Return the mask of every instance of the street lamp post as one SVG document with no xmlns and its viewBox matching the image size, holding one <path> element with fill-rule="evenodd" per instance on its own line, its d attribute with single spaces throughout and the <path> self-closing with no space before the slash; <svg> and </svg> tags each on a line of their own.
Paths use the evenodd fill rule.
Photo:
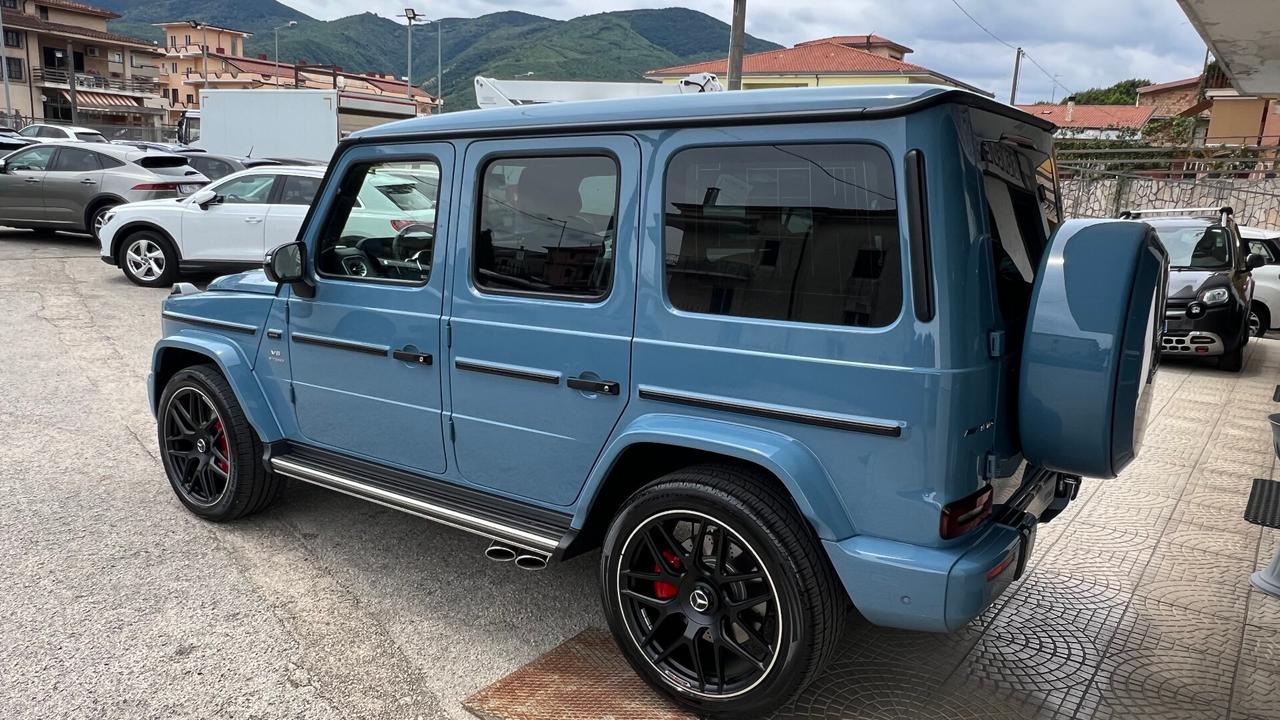
<svg viewBox="0 0 1280 720">
<path fill-rule="evenodd" d="M 412 101 L 412 30 L 414 23 L 420 16 L 418 12 L 412 8 L 406 8 L 403 14 L 398 16 L 407 19 L 407 60 L 406 83 L 406 95 L 408 99 Z"/>
<path fill-rule="evenodd" d="M 8 73 L 8 62 L 7 57 L 3 52 L 3 39 L 4 33 L 3 10 L 3 3 L 0 3 L 0 77 L 3 81 L 4 99 L 4 106 L 6 122 L 16 122 L 12 120 L 13 111 L 10 94 L 10 87 Z"/>
<path fill-rule="evenodd" d="M 280 84 L 280 66 L 278 40 L 279 36 L 279 30 L 283 29 L 292 28 L 297 26 L 297 21 L 291 21 L 279 27 L 273 28 L 275 47 L 275 84 L 278 88 Z"/>
</svg>

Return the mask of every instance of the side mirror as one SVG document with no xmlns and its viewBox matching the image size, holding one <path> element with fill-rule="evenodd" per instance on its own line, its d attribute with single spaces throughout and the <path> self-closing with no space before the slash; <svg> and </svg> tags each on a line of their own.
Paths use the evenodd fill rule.
<svg viewBox="0 0 1280 720">
<path fill-rule="evenodd" d="M 1257 269 L 1267 264 L 1265 256 L 1257 253 L 1252 253 L 1247 256 L 1246 265 L 1249 270 Z"/>
<path fill-rule="evenodd" d="M 299 240 L 278 246 L 267 254 L 264 264 L 264 272 L 268 280 L 280 284 L 293 284 L 295 294 L 305 297 L 314 297 L 314 287 L 306 281 L 305 271 L 306 265 L 306 245 Z"/>
<path fill-rule="evenodd" d="M 210 189 L 201 189 L 192 194 L 190 198 L 192 203 L 197 205 L 203 209 L 207 209 L 208 206 L 216 201 L 218 197 L 215 191 Z"/>
<path fill-rule="evenodd" d="M 3 161 L 0 161 L 0 174 L 9 174 L 9 168 L 7 162 Z"/>
</svg>

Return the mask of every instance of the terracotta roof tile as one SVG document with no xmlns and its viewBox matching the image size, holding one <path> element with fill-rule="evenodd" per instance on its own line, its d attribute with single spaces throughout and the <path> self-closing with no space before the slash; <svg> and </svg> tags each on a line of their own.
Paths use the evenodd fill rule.
<svg viewBox="0 0 1280 720">
<path fill-rule="evenodd" d="M 115 12 L 71 0 L 36 0 L 36 5 L 40 5 L 64 9 L 111 19 L 122 17 Z"/>
<path fill-rule="evenodd" d="M 6 14 L 4 20 L 6 28 L 19 28 L 41 32 L 65 34 L 139 46 L 152 47 L 152 43 L 137 38 L 70 25 L 45 21 L 36 16 L 21 14 Z"/>
<path fill-rule="evenodd" d="M 861 35 L 840 35 L 797 43 L 797 47 L 826 42 L 832 42 L 843 45 L 860 46 L 888 46 L 900 49 L 905 52 L 913 52 L 910 48 L 879 35 L 873 34 L 863 34 Z"/>
<path fill-rule="evenodd" d="M 1067 119 L 1068 105 L 1041 104 L 1039 105 L 1017 105 L 1018 108 L 1028 113 L 1049 121 L 1062 128 L 1082 129 L 1103 128 L 1130 129 L 1139 130 L 1150 120 L 1156 109 L 1152 106 L 1102 105 L 1075 105 L 1071 113 L 1071 120 Z"/>
<path fill-rule="evenodd" d="M 760 74 L 865 73 L 911 73 L 930 72 L 924 67 L 873 54 L 868 52 L 829 41 L 816 41 L 794 47 L 745 55 L 743 59 L 743 75 Z M 716 73 L 722 76 L 727 74 L 727 58 L 649 71 L 648 75 L 683 75 L 705 72 Z"/>
<path fill-rule="evenodd" d="M 1201 81 L 1201 76 L 1197 75 L 1189 78 L 1144 86 L 1136 89 L 1138 94 L 1144 94 L 1154 92 L 1189 86 L 1198 86 Z"/>
</svg>

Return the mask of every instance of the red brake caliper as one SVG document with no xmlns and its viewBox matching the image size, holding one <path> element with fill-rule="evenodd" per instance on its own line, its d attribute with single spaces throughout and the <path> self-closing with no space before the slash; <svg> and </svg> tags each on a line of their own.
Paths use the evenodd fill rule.
<svg viewBox="0 0 1280 720">
<path fill-rule="evenodd" d="M 226 435 L 220 420 L 216 420 L 213 428 L 217 441 L 218 447 L 223 457 L 229 459 L 229 447 Z M 225 473 L 229 472 L 229 462 L 225 460 L 215 460 L 216 466 Z"/>
<path fill-rule="evenodd" d="M 654 586 L 655 596 L 661 600 L 667 600 L 676 596 L 678 592 L 677 586 L 673 584 L 661 581 L 655 581 Z M 682 564 L 680 560 L 674 553 L 669 550 L 662 550 L 663 557 L 671 567 L 677 570 L 682 569 Z M 662 568 L 660 564 L 655 564 L 654 572 L 662 572 Z"/>
</svg>

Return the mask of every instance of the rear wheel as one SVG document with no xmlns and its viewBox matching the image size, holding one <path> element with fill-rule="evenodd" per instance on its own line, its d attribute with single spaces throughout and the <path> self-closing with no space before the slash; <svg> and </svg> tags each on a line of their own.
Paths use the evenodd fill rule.
<svg viewBox="0 0 1280 720">
<path fill-rule="evenodd" d="M 167 383 L 159 403 L 158 432 L 162 459 L 169 481 L 180 501 L 193 513 L 212 521 L 229 521 L 262 510 L 277 497 L 282 483 L 279 477 L 266 471 L 262 463 L 262 443 L 244 415 L 229 385 L 219 372 L 207 365 L 198 365 L 179 371 Z"/>
<path fill-rule="evenodd" d="M 102 227 L 105 223 L 106 214 L 111 210 L 116 207 L 116 204 L 105 204 L 95 209 L 89 218 L 88 227 L 89 231 L 95 239 L 101 239 L 100 232 Z"/>
<path fill-rule="evenodd" d="M 785 494 L 759 473 L 731 466 L 705 465 L 677 471 L 642 489 L 628 501 L 610 527 L 601 561 L 602 597 L 610 628 L 631 665 L 648 683 L 699 714 L 714 717 L 760 717 L 791 700 L 821 670 L 839 639 L 848 605 L 846 597 L 808 524 Z"/>
<path fill-rule="evenodd" d="M 141 230 L 130 234 L 121 244 L 117 260 L 119 266 L 129 280 L 138 285 L 146 287 L 161 287 L 172 285 L 178 274 L 178 258 L 172 244 L 158 233 L 148 230 Z"/>
</svg>

